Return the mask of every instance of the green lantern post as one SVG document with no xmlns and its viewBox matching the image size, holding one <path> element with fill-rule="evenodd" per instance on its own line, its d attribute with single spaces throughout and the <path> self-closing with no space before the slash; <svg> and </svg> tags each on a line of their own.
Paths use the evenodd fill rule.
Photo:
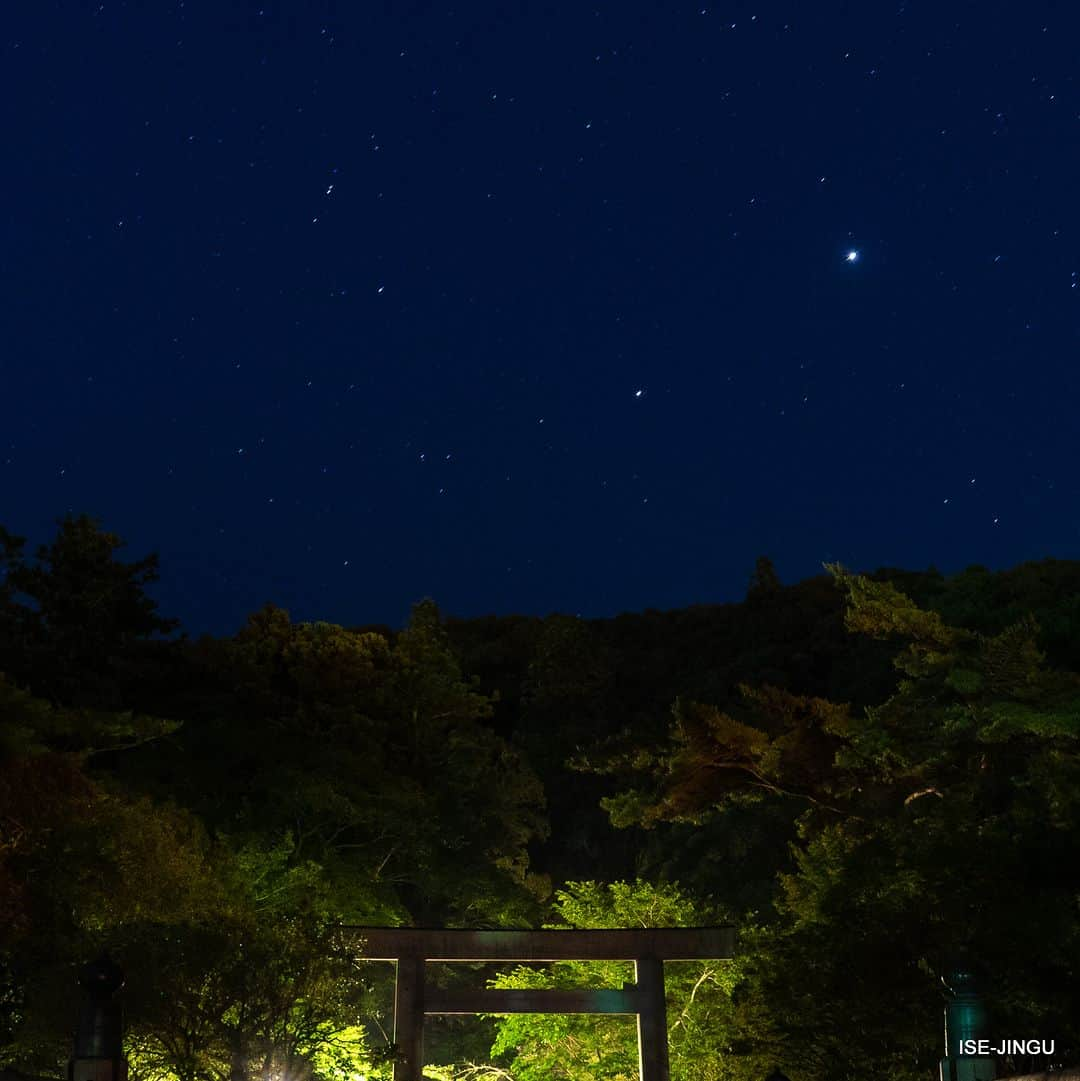
<svg viewBox="0 0 1080 1081">
<path fill-rule="evenodd" d="M 993 1057 L 962 1054 L 961 1042 L 988 1039 L 986 1010 L 976 990 L 974 976 L 967 967 L 956 969 L 942 981 L 950 996 L 945 1009 L 946 1056 L 940 1062 L 940 1081 L 995 1081 L 996 1065 Z"/>
</svg>

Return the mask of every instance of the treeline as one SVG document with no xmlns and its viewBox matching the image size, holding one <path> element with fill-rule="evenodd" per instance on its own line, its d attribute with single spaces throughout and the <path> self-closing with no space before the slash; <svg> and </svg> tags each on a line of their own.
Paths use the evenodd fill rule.
<svg viewBox="0 0 1080 1081">
<path fill-rule="evenodd" d="M 418 602 L 406 629 L 296 622 L 268 604 L 233 637 L 190 640 L 150 599 L 157 559 L 123 560 L 120 540 L 86 517 L 69 517 L 36 553 L 0 528 L 0 1066 L 56 1077 L 69 1051 L 78 965 L 106 949 L 123 964 L 132 1081 L 357 1081 L 391 1074 L 389 972 L 357 961 L 339 925 L 596 926 L 735 923 L 741 944 L 736 961 L 668 967 L 673 1076 L 681 1081 L 760 1081 L 777 1065 L 795 1081 L 839 1081 L 875 1069 L 902 1081 L 926 1078 L 942 1054 L 943 979 L 959 966 L 977 972 L 999 1036 L 1055 1039 L 1054 1061 L 1001 1061 L 1002 1073 L 1079 1061 L 1080 1028 L 1080 564 L 1050 560 L 995 574 L 976 567 L 956 576 L 885 569 L 860 577 L 840 569 L 789 587 L 760 559 L 743 602 L 585 621 L 569 616 L 444 619 L 431 599 Z M 518 1017 L 446 1021 L 432 1028 L 432 1077 L 536 1081 L 635 1078 L 634 1028 L 623 1019 Z M 514 986 L 569 986 L 631 978 L 624 966 L 560 966 L 445 973 L 438 978 Z"/>
</svg>

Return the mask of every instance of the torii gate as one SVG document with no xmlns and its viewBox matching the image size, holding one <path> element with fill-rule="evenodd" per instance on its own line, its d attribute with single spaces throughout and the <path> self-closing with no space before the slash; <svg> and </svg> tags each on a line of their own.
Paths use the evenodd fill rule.
<svg viewBox="0 0 1080 1081">
<path fill-rule="evenodd" d="M 361 942 L 364 960 L 388 960 L 396 962 L 394 1040 L 399 1056 L 394 1065 L 394 1081 L 423 1081 L 423 1017 L 435 1014 L 518 1013 L 569 1013 L 632 1014 L 638 1017 L 639 1081 L 670 1081 L 663 961 L 729 959 L 735 954 L 733 927 L 569 930 L 482 930 L 346 927 Z M 548 962 L 564 960 L 633 960 L 636 984 L 624 984 L 623 989 L 492 989 L 445 991 L 425 984 L 426 962 Z"/>
</svg>

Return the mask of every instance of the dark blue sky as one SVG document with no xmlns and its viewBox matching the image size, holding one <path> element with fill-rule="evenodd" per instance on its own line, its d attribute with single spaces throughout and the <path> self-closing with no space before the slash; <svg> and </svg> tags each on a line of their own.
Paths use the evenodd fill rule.
<svg viewBox="0 0 1080 1081">
<path fill-rule="evenodd" d="M 160 552 L 162 609 L 193 631 L 231 632 L 268 599 L 303 619 L 401 625 L 413 600 L 431 594 L 449 614 L 578 612 L 585 616 L 742 598 L 756 555 L 768 553 L 787 582 L 819 572 L 822 561 L 945 569 L 1078 555 L 1077 355 L 1080 308 L 1080 100 L 1075 51 L 1080 15 L 1068 4 L 894 0 L 890 3 L 407 3 L 37 0 L 6 12 L 0 54 L 4 104 L 0 524 L 40 542 L 64 512 L 89 512 L 128 541 L 127 558 Z"/>
</svg>

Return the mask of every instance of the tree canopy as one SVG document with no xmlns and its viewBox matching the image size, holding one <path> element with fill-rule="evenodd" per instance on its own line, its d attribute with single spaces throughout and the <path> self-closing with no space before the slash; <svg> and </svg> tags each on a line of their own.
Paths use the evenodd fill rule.
<svg viewBox="0 0 1080 1081">
<path fill-rule="evenodd" d="M 794 1081 L 845 1081 L 871 1064 L 902 1081 L 925 1077 L 942 1053 L 942 979 L 961 963 L 981 978 L 996 1032 L 1054 1037 L 1057 1064 L 1077 1062 L 1080 952 L 1080 569 L 1062 560 L 954 575 L 886 569 L 859 575 L 833 565 L 824 576 L 786 586 L 762 556 L 743 603 L 586 621 L 572 616 L 445 619 L 432 599 L 420 600 L 403 630 L 305 622 L 268 603 L 233 637 L 188 640 L 147 594 L 159 572 L 155 556 L 123 562 L 120 539 L 86 517 L 68 517 L 30 559 L 20 538 L 0 527 L 0 1062 L 40 1076 L 62 1069 L 77 1001 L 76 967 L 106 947 L 127 969 L 128 1048 L 134 1081 L 346 1081 L 390 1076 L 390 973 L 355 957 L 335 932 L 341 924 L 594 927 L 735 923 L 741 951 L 733 963 L 668 966 L 673 1077 L 758 1081 L 777 1065 Z M 433 1077 L 516 1080 L 634 1077 L 633 1026 L 612 1018 L 525 1016 L 432 1022 Z M 631 979 L 627 966 L 565 964 L 473 973 L 500 986 L 570 986 Z M 1052 1064 L 1015 1058 L 999 1062 L 999 1074 Z"/>
</svg>

